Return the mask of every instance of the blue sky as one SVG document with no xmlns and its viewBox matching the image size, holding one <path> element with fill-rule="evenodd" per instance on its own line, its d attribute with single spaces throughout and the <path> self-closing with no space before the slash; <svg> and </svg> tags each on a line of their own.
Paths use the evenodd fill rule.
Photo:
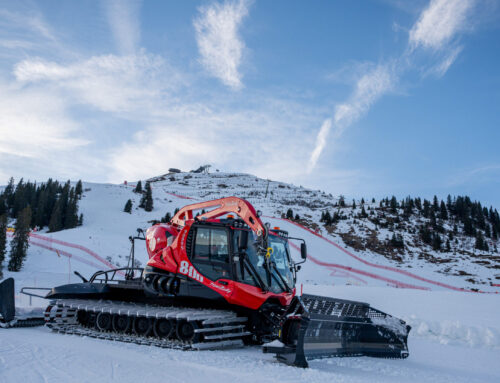
<svg viewBox="0 0 500 383">
<path fill-rule="evenodd" d="M 5 183 L 10 176 L 41 180 L 51 177 L 117 182 L 159 175 L 173 166 L 187 171 L 207 162 L 224 171 L 239 171 L 355 197 L 419 195 L 425 197 L 464 194 L 500 208 L 500 3 L 493 0 L 252 1 L 109 1 L 0 1 L 0 182 Z"/>
</svg>

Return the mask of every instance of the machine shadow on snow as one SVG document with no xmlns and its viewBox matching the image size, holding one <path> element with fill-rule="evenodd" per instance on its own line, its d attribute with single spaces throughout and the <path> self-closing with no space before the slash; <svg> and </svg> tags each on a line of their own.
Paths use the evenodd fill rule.
<svg viewBox="0 0 500 383">
<path fill-rule="evenodd" d="M 308 256 L 304 240 L 301 245 L 302 262 L 295 262 L 290 255 L 288 232 L 262 224 L 259 214 L 249 202 L 234 196 L 185 206 L 167 223 L 157 224 L 130 238 L 132 246 L 128 267 L 97 272 L 88 280 L 76 272 L 83 282 L 48 288 L 22 288 L 21 293 L 48 299 L 49 304 L 43 313 L 16 311 L 14 303 L 14 280 L 10 278 L 0 283 L 0 326 L 6 328 L 45 325 L 55 332 L 179 349 L 216 349 L 254 344 L 263 345 L 263 352 L 275 354 L 278 361 L 300 367 L 308 367 L 307 360 L 335 356 L 366 356 L 390 358 L 406 358 L 408 354 L 407 340 L 410 328 L 405 322 L 373 308 L 367 303 L 313 295 L 297 295 L 295 286 L 297 274 Z M 135 240 L 145 240 L 149 258 L 146 268 L 134 268 Z M 207 211 L 195 216 L 202 209 Z"/>
</svg>

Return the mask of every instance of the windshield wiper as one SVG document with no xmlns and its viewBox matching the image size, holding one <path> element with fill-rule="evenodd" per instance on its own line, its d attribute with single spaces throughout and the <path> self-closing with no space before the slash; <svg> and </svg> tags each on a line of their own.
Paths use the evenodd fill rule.
<svg viewBox="0 0 500 383">
<path fill-rule="evenodd" d="M 254 267 L 248 259 L 246 255 L 247 254 L 242 254 L 244 266 L 246 267 L 252 277 L 260 286 L 262 290 L 269 291 L 269 288 L 262 280 Z"/>
<path fill-rule="evenodd" d="M 283 290 L 290 292 L 291 290 L 286 281 L 278 270 L 278 269 L 276 266 L 275 262 L 270 262 L 272 267 L 281 280 L 282 284 Z M 275 277 L 274 277 L 277 282 L 279 282 L 277 278 Z M 272 274 L 273 276 L 275 275 L 273 274 Z"/>
</svg>

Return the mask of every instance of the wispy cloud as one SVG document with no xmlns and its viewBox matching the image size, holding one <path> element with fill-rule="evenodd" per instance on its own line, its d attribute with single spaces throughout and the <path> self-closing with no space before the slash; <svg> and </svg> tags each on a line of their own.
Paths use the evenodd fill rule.
<svg viewBox="0 0 500 383">
<path fill-rule="evenodd" d="M 448 50 L 444 56 L 436 65 L 432 66 L 425 71 L 423 75 L 433 75 L 437 77 L 443 77 L 448 70 L 455 61 L 460 53 L 463 49 L 463 46 L 458 46 Z"/>
<path fill-rule="evenodd" d="M 14 77 L 22 84 L 38 86 L 45 86 L 49 85 L 54 89 L 64 92 L 67 97 L 80 103 L 84 103 L 102 111 L 126 113 L 144 108 L 144 104 L 158 99 L 159 93 L 169 89 L 182 81 L 180 72 L 173 70 L 161 57 L 142 52 L 136 55 L 124 56 L 109 55 L 97 56 L 64 65 L 39 58 L 23 60 L 14 66 Z"/>
<path fill-rule="evenodd" d="M 243 85 L 242 80 L 242 76 L 239 70 L 245 48 L 245 44 L 239 35 L 239 28 L 244 18 L 248 13 L 248 8 L 249 2 L 245 0 L 240 0 L 232 2 L 216 3 L 209 6 L 199 8 L 199 17 L 194 20 L 194 25 L 196 32 L 196 37 L 202 64 L 211 75 L 218 78 L 226 85 L 234 89 L 240 89 Z"/>
<path fill-rule="evenodd" d="M 108 21 L 112 34 L 120 52 L 127 55 L 134 54 L 136 51 L 140 41 L 140 30 L 139 13 L 141 1 L 137 0 L 108 0 L 104 2 Z"/>
<path fill-rule="evenodd" d="M 354 90 L 347 101 L 336 106 L 333 119 L 327 119 L 322 125 L 317 137 L 315 146 L 309 158 L 308 171 L 310 172 L 314 169 L 321 154 L 326 145 L 328 135 L 332 127 L 335 129 L 333 138 L 338 138 L 343 132 L 348 127 L 361 117 L 371 106 L 377 100 L 382 96 L 393 89 L 398 79 L 398 77 L 392 66 L 381 64 L 363 75 L 358 80 Z"/>
<path fill-rule="evenodd" d="M 409 36 L 410 47 L 414 48 L 418 47 L 431 48 L 437 50 L 442 48 L 452 40 L 456 36 L 458 32 L 463 31 L 467 26 L 467 16 L 476 1 L 472 0 L 431 0 L 430 4 L 421 14 L 419 18 L 410 31 Z"/>
<path fill-rule="evenodd" d="M 456 174 L 449 177 L 446 181 L 446 187 L 451 187 L 463 185 L 468 183 L 472 181 L 477 184 L 478 183 L 488 182 L 495 181 L 498 183 L 500 179 L 499 177 L 500 173 L 500 164 L 489 164 L 472 168 L 464 169 L 460 171 Z"/>
<path fill-rule="evenodd" d="M 392 60 L 389 64 L 380 64 L 373 69 L 373 65 L 365 63 L 353 67 L 358 71 L 364 71 L 356 82 L 355 88 L 347 101 L 339 104 L 335 108 L 333 120 L 327 119 L 321 127 L 317 135 L 316 143 L 310 155 L 308 169 L 309 173 L 314 169 L 321 154 L 325 147 L 330 130 L 334 128 L 334 138 L 339 138 L 343 131 L 365 114 L 378 99 L 393 89 L 399 78 L 412 68 L 411 62 L 420 51 L 432 50 L 431 63 L 420 70 L 425 76 L 432 74 L 440 78 L 444 75 L 464 48 L 456 43 L 457 36 L 469 27 L 468 18 L 476 0 L 431 0 L 427 7 L 421 12 L 418 19 L 409 31 L 409 37 L 407 49 L 396 59 Z M 334 79 L 338 80 L 339 75 L 346 74 L 341 71 L 334 74 Z M 391 2 L 400 5 L 399 1 Z M 348 70 L 347 75 L 354 72 Z"/>
<path fill-rule="evenodd" d="M 79 127 L 65 111 L 66 107 L 64 100 L 46 93 L 35 90 L 28 90 L 3 84 L 0 88 L 0 97 L 2 101 L 0 105 L 0 125 L 1 129 L 0 140 L 0 155 L 11 155 L 34 158 L 41 157 L 53 151 L 70 151 L 89 143 L 84 139 L 74 134 Z"/>
<path fill-rule="evenodd" d="M 198 103 L 184 97 L 179 99 L 179 104 L 170 105 L 156 121 L 137 132 L 131 140 L 112 150 L 109 162 L 112 169 L 110 175 L 111 179 L 136 178 L 150 176 L 160 173 L 173 166 L 187 170 L 207 161 L 226 170 L 243 171 L 265 177 L 293 179 L 304 173 L 307 154 L 303 149 L 304 144 L 309 144 L 313 141 L 307 135 L 307 131 L 318 122 L 318 109 L 299 105 L 290 100 L 278 100 L 260 95 L 261 101 L 256 95 L 245 94 L 256 103 L 252 108 L 236 106 L 229 101 Z M 255 148 L 256 152 L 248 151 L 241 148 Z"/>
<path fill-rule="evenodd" d="M 14 110 L 19 122 L 10 117 L 5 126 L 26 126 L 25 130 L 12 129 L 6 139 L 16 143 L 15 151 L 6 141 L 2 142 L 4 151 L 0 159 L 40 170 L 42 164 L 53 163 L 51 170 L 57 174 L 66 174 L 72 171 L 84 174 L 89 168 L 97 169 L 91 178 L 115 182 L 125 179 L 137 179 L 165 172 L 170 167 L 175 166 L 187 169 L 209 162 L 224 169 L 250 172 L 261 176 L 292 179 L 303 173 L 308 154 L 303 148 L 314 141 L 306 132 L 319 123 L 324 111 L 321 106 L 305 105 L 296 96 L 280 94 L 279 98 L 267 93 L 249 90 L 243 94 L 239 92 L 228 94 L 219 90 L 194 87 L 192 79 L 182 68 L 173 67 L 166 58 L 148 52 L 139 46 L 132 54 L 112 54 L 88 56 L 76 49 L 73 55 L 48 56 L 38 52 L 14 63 L 7 81 L 20 97 L 4 96 L 13 100 L 21 107 Z M 38 106 L 36 111 L 26 110 L 32 120 L 23 120 L 23 104 L 32 102 L 29 93 L 48 103 L 50 107 Z M 242 145 L 257 148 L 259 155 L 255 156 L 241 150 Z M 240 2 L 229 6 L 247 7 L 247 3 Z M 46 148 L 37 154 L 38 143 Z M 25 146 L 21 145 L 26 135 L 30 136 Z M 227 4 L 215 8 L 222 10 Z"/>
<path fill-rule="evenodd" d="M 19 31 L 29 32 L 47 39 L 50 40 L 56 40 L 55 34 L 50 26 L 45 21 L 43 17 L 32 9 L 28 12 L 24 13 L 14 12 L 4 9 L 0 9 L 0 24 L 11 29 L 15 29 Z"/>
</svg>

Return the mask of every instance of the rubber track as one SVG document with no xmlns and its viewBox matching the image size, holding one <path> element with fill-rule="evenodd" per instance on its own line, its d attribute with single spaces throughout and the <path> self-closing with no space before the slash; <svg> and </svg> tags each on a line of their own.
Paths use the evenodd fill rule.
<svg viewBox="0 0 500 383">
<path fill-rule="evenodd" d="M 235 313 L 231 311 L 157 306 L 119 302 L 87 300 L 58 300 L 50 304 L 45 313 L 46 326 L 55 332 L 131 343 L 184 350 L 195 349 L 217 349 L 231 347 L 243 347 L 243 337 L 251 335 L 245 328 L 247 318 L 237 317 Z M 97 328 L 83 327 L 77 320 L 77 313 L 80 310 L 96 313 L 105 313 L 123 315 L 131 317 L 143 317 L 155 319 L 169 319 L 174 321 L 195 321 L 199 327 L 194 332 L 203 334 L 203 341 L 197 343 L 185 342 L 175 339 L 166 339 L 153 336 L 142 336 L 130 332 L 124 333 L 119 333 L 112 331 L 102 331 Z"/>
</svg>

